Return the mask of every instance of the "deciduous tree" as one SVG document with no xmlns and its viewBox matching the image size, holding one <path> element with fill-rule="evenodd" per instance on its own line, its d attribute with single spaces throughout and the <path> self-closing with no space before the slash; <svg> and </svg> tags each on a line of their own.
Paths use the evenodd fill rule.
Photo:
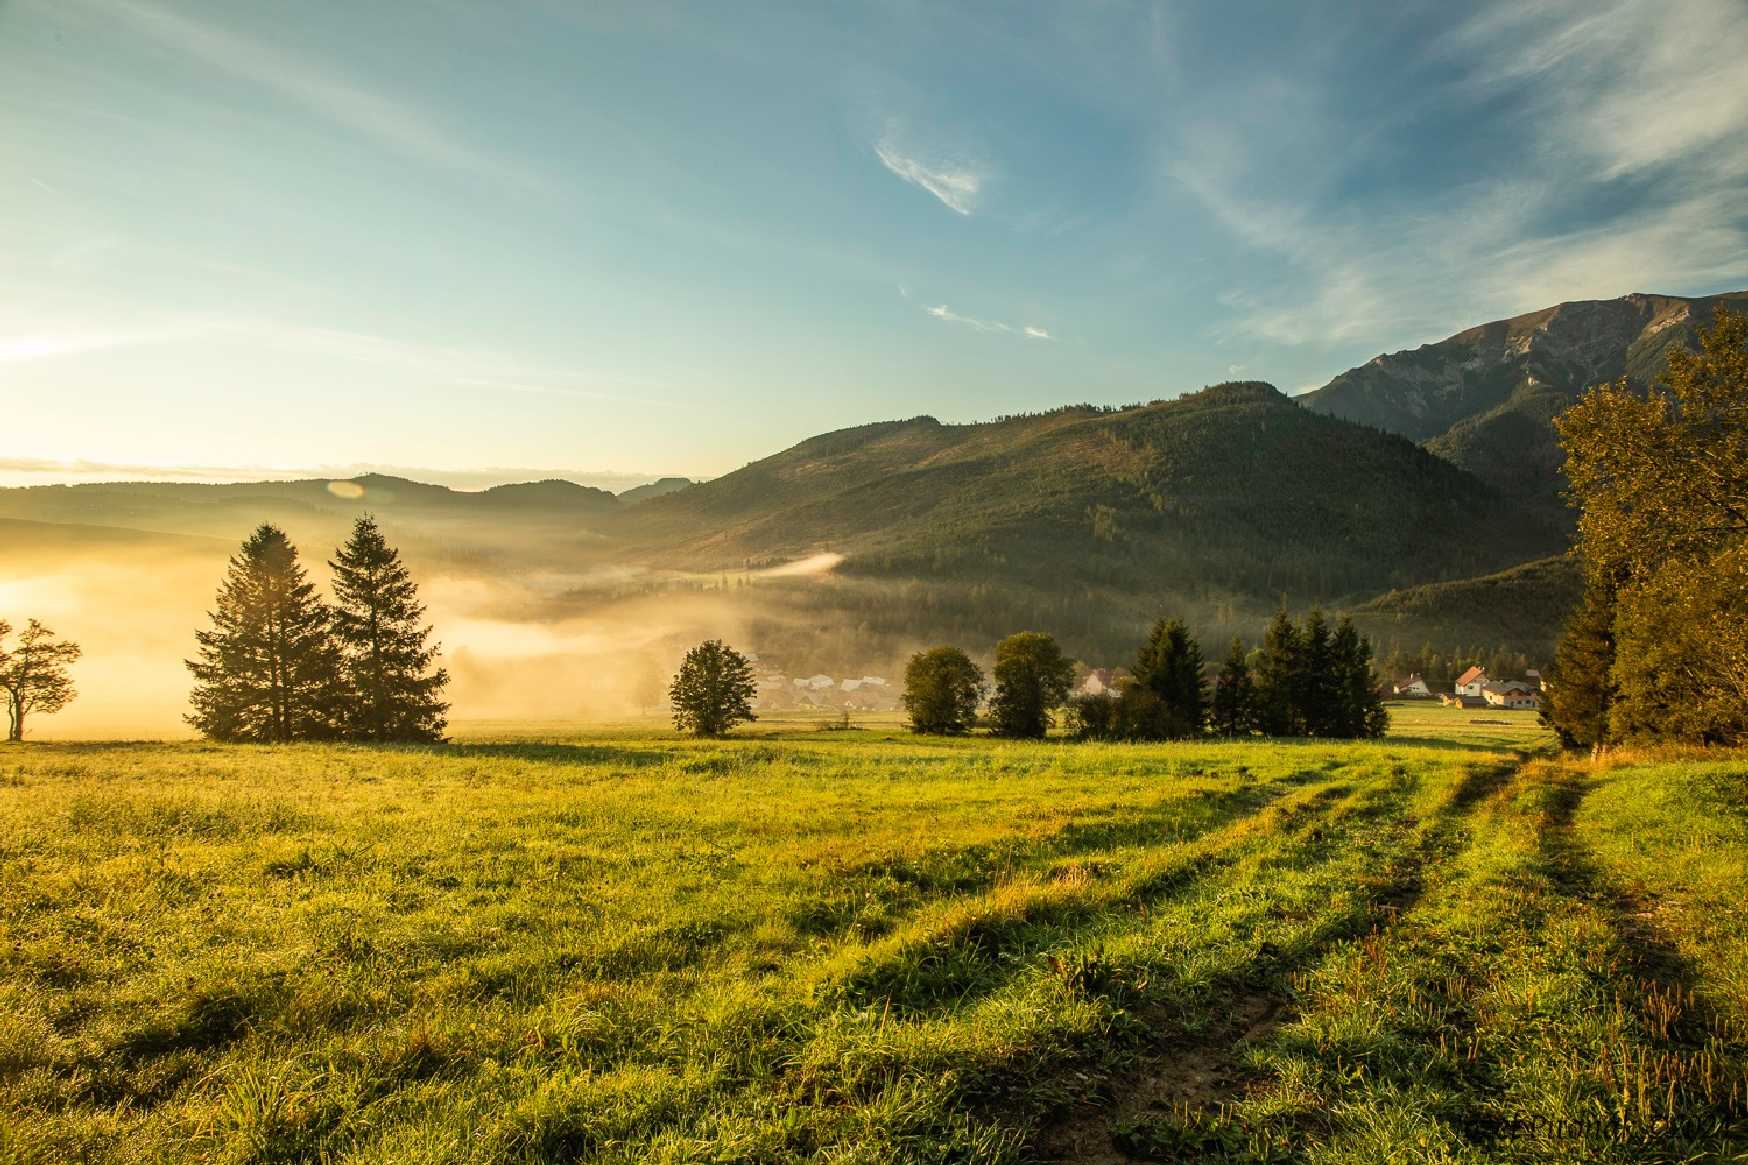
<svg viewBox="0 0 1748 1165">
<path fill-rule="evenodd" d="M 57 640 L 49 629 L 33 618 L 19 634 L 16 646 L 7 649 L 6 642 L 12 627 L 0 619 L 0 696 L 6 704 L 9 723 L 8 738 L 15 741 L 23 739 L 28 716 L 35 714 L 50 714 L 62 709 L 76 697 L 76 691 L 67 668 L 82 655 L 80 647 L 71 641 Z"/>
<path fill-rule="evenodd" d="M 669 693 L 676 730 L 699 736 L 721 736 L 739 723 L 757 720 L 751 706 L 757 687 L 750 660 L 719 640 L 709 640 L 689 650 L 670 686 Z"/>
<path fill-rule="evenodd" d="M 981 670 L 959 647 L 939 646 L 911 656 L 906 668 L 903 701 L 912 731 L 920 733 L 947 734 L 962 733 L 972 728 L 984 690 L 984 677 Z"/>
<path fill-rule="evenodd" d="M 1713 327 L 1701 333 L 1701 351 L 1669 350 L 1667 374 L 1642 396 L 1623 382 L 1597 387 L 1557 418 L 1571 499 L 1580 509 L 1578 546 L 1589 590 L 1558 649 L 1550 722 L 1570 745 L 1631 738 L 1734 743 L 1748 738 L 1748 470 L 1748 317 L 1720 308 Z"/>
<path fill-rule="evenodd" d="M 1050 635 L 1038 632 L 1021 632 L 1009 636 L 997 646 L 993 671 L 996 689 L 989 708 L 997 735 L 1020 738 L 1043 738 L 1048 731 L 1050 711 L 1064 704 L 1073 681 L 1073 666 Z"/>
</svg>

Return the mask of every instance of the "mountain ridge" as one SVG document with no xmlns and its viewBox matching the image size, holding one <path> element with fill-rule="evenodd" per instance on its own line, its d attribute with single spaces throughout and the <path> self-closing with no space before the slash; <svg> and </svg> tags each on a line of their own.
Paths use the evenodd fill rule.
<svg viewBox="0 0 1748 1165">
<path fill-rule="evenodd" d="M 1671 346 L 1696 347 L 1698 332 L 1710 323 L 1720 305 L 1748 308 L 1748 289 L 1695 297 L 1635 292 L 1614 299 L 1570 301 L 1464 329 L 1440 341 L 1381 355 L 1334 377 L 1328 384 L 1294 398 L 1304 408 L 1401 434 L 1511 494 L 1531 499 L 1549 515 L 1558 514 L 1561 457 L 1551 420 L 1591 385 L 1623 379 L 1641 389 L 1661 375 Z"/>
</svg>

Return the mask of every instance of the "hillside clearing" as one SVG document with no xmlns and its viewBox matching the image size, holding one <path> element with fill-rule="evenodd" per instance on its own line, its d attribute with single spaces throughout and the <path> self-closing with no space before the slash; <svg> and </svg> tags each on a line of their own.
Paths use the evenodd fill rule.
<svg viewBox="0 0 1748 1165">
<path fill-rule="evenodd" d="M 1386 741 L 1097 746 L 918 740 L 878 730 L 691 743 L 647 731 L 442 749 L 25 744 L 0 751 L 0 1155 L 19 1160 L 375 1161 L 1674 1161 L 1748 1154 L 1748 873 L 1747 760 L 1637 761 L 1597 771 L 1519 755 L 1536 738 L 1523 718 L 1488 724 L 1413 708 Z"/>
</svg>

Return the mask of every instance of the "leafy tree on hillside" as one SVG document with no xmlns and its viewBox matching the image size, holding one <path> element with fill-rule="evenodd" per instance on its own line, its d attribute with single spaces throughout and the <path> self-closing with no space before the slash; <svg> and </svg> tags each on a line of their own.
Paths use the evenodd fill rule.
<svg viewBox="0 0 1748 1165">
<path fill-rule="evenodd" d="M 1283 605 L 1268 627 L 1254 667 L 1258 727 L 1264 735 L 1281 737 L 1301 734 L 1303 730 L 1298 714 L 1299 663 L 1301 655 L 1299 633 Z"/>
<path fill-rule="evenodd" d="M 1742 630 L 1748 603 L 1748 355 L 1748 317 L 1720 307 L 1713 328 L 1701 334 L 1700 353 L 1671 348 L 1663 381 L 1640 396 L 1625 381 L 1593 389 L 1557 419 L 1571 499 L 1580 509 L 1578 547 L 1591 593 L 1562 643 L 1552 719 L 1564 738 L 1580 744 L 1595 732 L 1598 709 L 1607 706 L 1606 739 L 1639 738 L 1731 743 L 1748 737 L 1748 646 Z M 1613 656 L 1606 688 L 1577 669 L 1595 666 L 1612 636 Z M 1614 608 L 1609 636 L 1600 629 L 1604 607 Z M 1593 688 L 1562 692 L 1571 683 L 1590 683 Z"/>
<path fill-rule="evenodd" d="M 27 717 L 33 714 L 50 714 L 62 709 L 77 696 L 67 667 L 81 656 L 81 647 L 70 641 L 56 640 L 52 632 L 35 619 L 31 619 L 19 634 L 16 648 L 7 649 L 6 640 L 12 629 L 6 621 L 0 619 L 0 697 L 5 700 L 9 721 L 8 739 L 16 741 L 23 738 Z"/>
<path fill-rule="evenodd" d="M 1215 733 L 1228 738 L 1249 735 L 1256 722 L 1256 693 L 1242 640 L 1234 636 L 1228 655 L 1215 678 L 1211 702 L 1211 722 Z"/>
<path fill-rule="evenodd" d="M 1064 704 L 1073 681 L 1073 666 L 1050 635 L 1037 632 L 1021 632 L 1006 637 L 996 648 L 994 668 L 995 692 L 989 707 L 997 735 L 1020 738 L 1043 738 L 1048 731 L 1050 711 Z"/>
<path fill-rule="evenodd" d="M 272 742 L 330 738 L 340 735 L 344 697 L 339 656 L 330 634 L 330 613 L 317 597 L 294 548 L 278 527 L 263 523 L 232 558 L 211 615 L 212 629 L 197 632 L 198 658 L 186 662 L 196 681 L 187 722 L 207 737 L 221 741 Z"/>
<path fill-rule="evenodd" d="M 961 649 L 950 646 L 940 646 L 912 655 L 906 667 L 903 701 L 912 730 L 917 733 L 960 734 L 973 727 L 984 689 L 984 674 Z"/>
<path fill-rule="evenodd" d="M 746 657 L 718 640 L 709 640 L 689 650 L 670 686 L 669 693 L 676 730 L 700 736 L 721 736 L 739 723 L 757 720 L 750 703 L 758 691 L 751 663 Z"/>
<path fill-rule="evenodd" d="M 445 670 L 433 667 L 439 648 L 427 642 L 431 629 L 422 623 L 425 609 L 418 599 L 417 588 L 395 549 L 388 545 L 371 515 L 359 516 L 351 536 L 330 564 L 333 575 L 332 631 L 341 653 L 341 669 L 347 692 L 345 734 L 350 738 L 374 741 L 441 741 L 448 707 L 441 697 L 449 678 Z"/>
<path fill-rule="evenodd" d="M 1149 693 L 1154 697 L 1143 735 L 1153 739 L 1183 738 L 1202 734 L 1207 715 L 1207 696 L 1203 654 L 1182 619 L 1156 621 L 1147 642 L 1139 650 L 1134 668 L 1135 690 Z"/>
</svg>

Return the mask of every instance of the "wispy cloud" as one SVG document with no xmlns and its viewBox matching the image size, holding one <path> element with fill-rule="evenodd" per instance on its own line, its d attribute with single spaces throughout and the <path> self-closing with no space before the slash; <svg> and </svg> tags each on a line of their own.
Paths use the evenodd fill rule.
<svg viewBox="0 0 1748 1165">
<path fill-rule="evenodd" d="M 987 176 L 982 168 L 966 162 L 925 161 L 901 144 L 898 129 L 890 124 L 881 139 L 875 143 L 875 154 L 882 164 L 896 176 L 927 191 L 956 213 L 969 216 L 977 207 Z"/>
<path fill-rule="evenodd" d="M 1290 276 L 1234 288 L 1218 297 L 1232 312 L 1228 333 L 1286 345 L 1398 347 L 1443 336 L 1463 325 L 1567 300 L 1655 290 L 1680 291 L 1748 280 L 1748 209 L 1739 196 L 1748 168 L 1748 89 L 1741 84 L 1741 61 L 1748 56 L 1748 22 L 1736 0 L 1694 0 L 1673 20 L 1667 8 L 1638 0 L 1562 0 L 1530 8 L 1501 2 L 1482 10 L 1434 47 L 1440 68 L 1460 75 L 1443 100 L 1514 104 L 1513 123 L 1527 136 L 1509 173 L 1396 203 L 1318 196 L 1347 188 L 1356 156 L 1342 144 L 1357 133 L 1327 94 L 1308 84 L 1281 118 L 1229 123 L 1216 118 L 1184 128 L 1168 163 L 1170 177 L 1238 240 L 1286 261 Z M 1281 156 L 1307 141 L 1317 146 L 1294 187 L 1270 186 Z M 1574 217 L 1577 206 L 1600 209 Z"/>
<path fill-rule="evenodd" d="M 967 326 L 983 332 L 1007 334 L 1030 339 L 1051 340 L 1055 338 L 1049 331 L 1042 327 L 1030 324 L 1017 326 L 998 321 L 987 320 L 955 312 L 944 304 L 923 307 L 926 314 L 945 322 Z"/>
<path fill-rule="evenodd" d="M 435 345 L 376 334 L 275 319 L 207 316 L 170 319 L 127 327 L 100 323 L 0 334 L 0 365 L 86 358 L 128 348 L 185 343 L 240 345 L 398 371 L 430 384 L 479 392 L 549 395 L 672 408 L 671 402 L 645 395 L 626 394 L 597 384 L 656 386 L 656 381 L 554 369 L 507 353 L 455 345 Z"/>
<path fill-rule="evenodd" d="M 0 335 L 0 365 L 24 363 L 89 355 L 116 349 L 187 340 L 201 335 L 205 329 L 196 324 L 167 324 L 153 327 L 80 329 Z"/>
<path fill-rule="evenodd" d="M 265 88 L 331 122 L 415 160 L 522 186 L 540 186 L 540 180 L 527 169 L 473 148 L 420 108 L 370 89 L 330 69 L 255 39 L 141 0 L 75 0 L 124 22 L 132 29 L 224 73 Z"/>
</svg>

